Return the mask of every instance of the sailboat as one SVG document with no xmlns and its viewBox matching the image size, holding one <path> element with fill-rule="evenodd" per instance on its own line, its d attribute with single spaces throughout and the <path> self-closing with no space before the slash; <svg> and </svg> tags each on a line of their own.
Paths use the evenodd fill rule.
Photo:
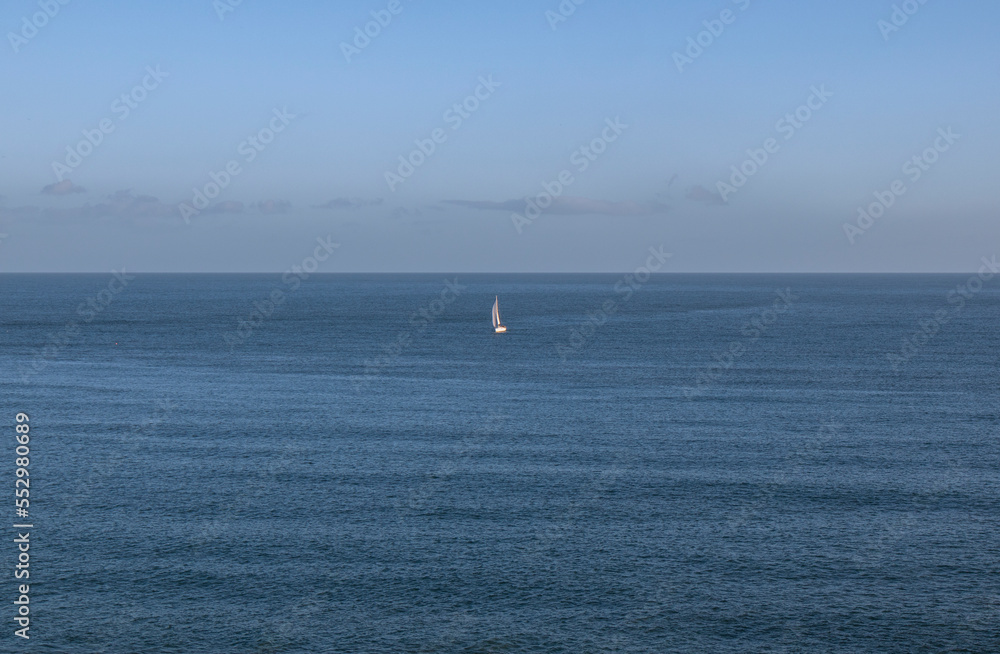
<svg viewBox="0 0 1000 654">
<path fill-rule="evenodd" d="M 504 333 L 507 329 L 501 322 L 498 305 L 498 295 L 492 309 L 492 322 L 496 333 Z"/>
</svg>

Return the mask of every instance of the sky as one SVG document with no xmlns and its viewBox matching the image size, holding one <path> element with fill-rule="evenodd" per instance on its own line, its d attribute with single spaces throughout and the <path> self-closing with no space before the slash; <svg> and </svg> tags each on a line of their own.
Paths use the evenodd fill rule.
<svg viewBox="0 0 1000 654">
<path fill-rule="evenodd" d="M 652 246 L 674 254 L 663 272 L 963 272 L 1000 253 L 996 172 L 1000 86 L 1000 4 L 984 1 L 900 0 L 713 0 L 709 1 L 507 0 L 501 3 L 413 0 L 344 2 L 239 0 L 7 0 L 0 8 L 0 126 L 0 272 L 281 272 L 299 263 L 325 238 L 340 244 L 321 272 L 622 272 L 643 265 Z"/>
</svg>

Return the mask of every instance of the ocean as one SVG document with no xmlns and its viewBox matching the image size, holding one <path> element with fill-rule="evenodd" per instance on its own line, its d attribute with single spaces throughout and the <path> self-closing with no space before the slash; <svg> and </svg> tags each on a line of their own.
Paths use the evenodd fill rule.
<svg viewBox="0 0 1000 654">
<path fill-rule="evenodd" d="M 984 652 L 1000 650 L 1000 403 L 996 375 L 1000 345 L 1000 280 L 964 275 L 314 275 L 300 282 L 277 275 L 105 275 L 0 275 L 0 389 L 8 494 L 14 484 L 15 414 L 30 415 L 30 517 L 17 519 L 9 496 L 0 618 L 3 651 L 168 653 L 389 652 Z M 17 597 L 15 523 L 30 520 L 30 643 L 14 636 Z M 493 334 L 489 312 L 497 296 L 507 334 Z"/>
</svg>

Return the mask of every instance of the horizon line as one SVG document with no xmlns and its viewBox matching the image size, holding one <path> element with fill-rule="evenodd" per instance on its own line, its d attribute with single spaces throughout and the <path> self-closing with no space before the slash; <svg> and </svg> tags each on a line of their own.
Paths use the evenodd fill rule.
<svg viewBox="0 0 1000 654">
<path fill-rule="evenodd" d="M 976 275 L 977 271 L 960 271 L 677 271 L 648 273 L 653 277 L 661 277 L 675 275 L 965 275 Z M 422 271 L 361 271 L 319 272 L 309 273 L 309 277 L 348 275 L 478 275 L 482 276 L 491 275 L 622 275 L 635 274 L 636 270 L 624 271 L 615 271 L 534 271 L 530 272 L 518 271 L 499 272 L 439 271 L 426 272 Z M 138 272 L 123 270 L 119 271 L 14 271 L 0 272 L 0 276 L 23 275 L 101 275 L 121 272 L 133 275 L 281 275 L 289 271 L 152 271 Z"/>
</svg>

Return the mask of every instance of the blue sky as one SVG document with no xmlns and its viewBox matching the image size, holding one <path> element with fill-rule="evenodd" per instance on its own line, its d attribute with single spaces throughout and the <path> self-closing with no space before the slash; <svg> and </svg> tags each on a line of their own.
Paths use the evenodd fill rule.
<svg viewBox="0 0 1000 654">
<path fill-rule="evenodd" d="M 1000 17 L 996 3 L 860 0 L 817 2 L 722 0 L 708 2 L 564 1 L 509 0 L 503 3 L 400 1 L 392 15 L 389 0 L 351 3 L 184 0 L 173 3 L 41 0 L 54 16 L 39 18 L 39 1 L 9 0 L 0 10 L 0 75 L 5 93 L 0 110 L 0 272 L 73 271 L 283 271 L 304 258 L 318 236 L 332 235 L 342 246 L 323 271 L 628 271 L 644 262 L 647 247 L 665 245 L 675 271 L 966 271 L 997 251 L 995 172 L 1000 92 L 1000 44 L 992 32 Z M 195 198 L 232 161 L 239 169 L 201 212 L 184 213 Z M 368 44 L 346 56 L 343 47 L 373 20 L 372 11 L 392 18 Z M 536 219 L 525 222 L 526 199 L 548 192 L 554 197 Z M 792 130 L 778 122 L 810 101 L 816 108 Z M 391 183 L 402 156 L 420 162 L 402 182 Z M 878 216 L 859 221 L 858 207 L 870 209 L 877 192 L 885 202 Z M 92 148 L 78 147 L 102 122 L 109 129 Z M 913 156 L 926 156 L 916 180 L 903 167 Z M 753 172 L 739 188 L 732 184 L 733 165 Z M 766 162 L 745 162 L 773 139 Z M 896 179 L 906 186 L 899 196 L 889 190 Z M 413 155 L 421 140 L 431 155 Z M 896 6 L 899 29 L 888 32 Z M 256 134 L 269 142 L 249 145 Z"/>
</svg>

